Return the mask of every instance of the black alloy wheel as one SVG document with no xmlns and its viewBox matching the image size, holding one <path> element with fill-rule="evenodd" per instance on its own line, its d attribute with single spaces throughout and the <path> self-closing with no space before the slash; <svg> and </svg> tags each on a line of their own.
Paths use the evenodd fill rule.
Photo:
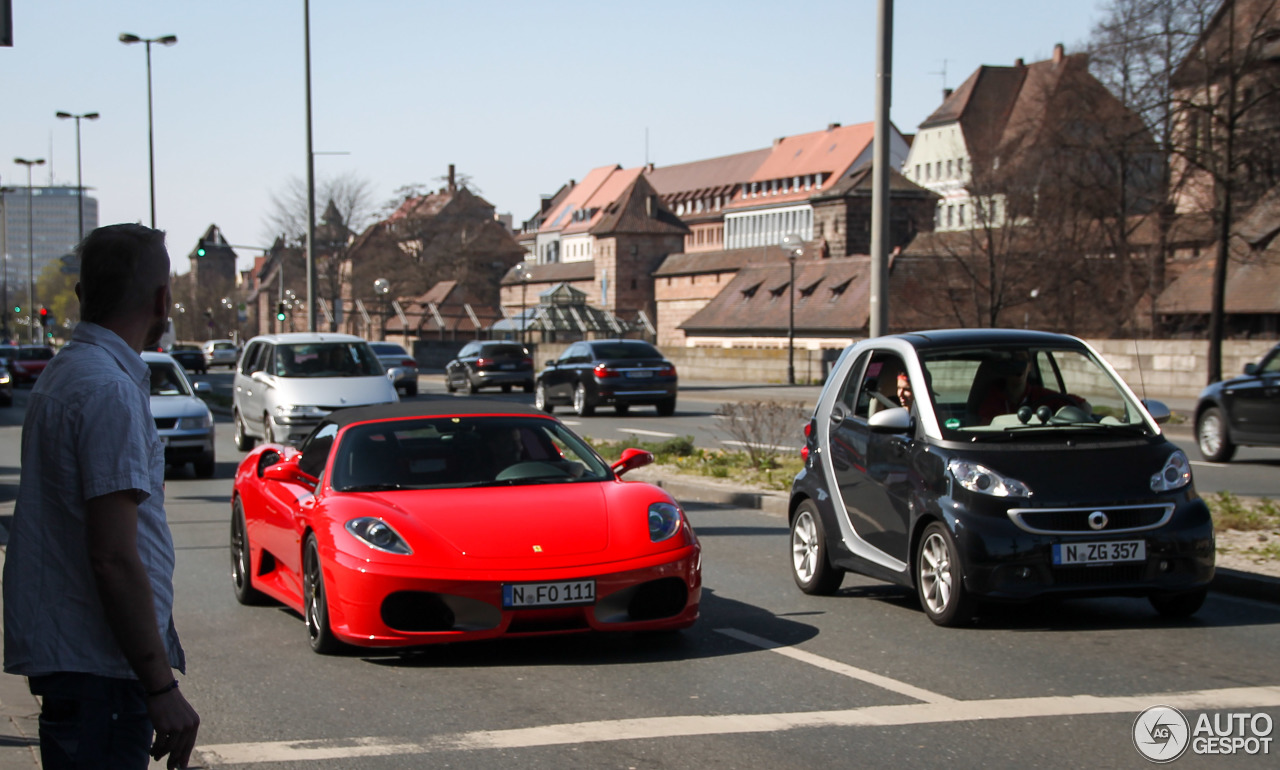
<svg viewBox="0 0 1280 770">
<path fill-rule="evenodd" d="M 304 562 L 303 589 L 304 611 L 310 646 L 314 652 L 324 655 L 336 654 L 344 650 L 345 646 L 333 633 L 330 626 L 326 591 L 323 578 L 323 571 L 315 535 L 310 533 L 306 539 Z"/>
<path fill-rule="evenodd" d="M 251 553 L 241 500 L 237 498 L 233 501 L 230 531 L 231 574 L 234 596 L 240 604 L 252 606 L 265 603 L 267 597 L 252 586 Z"/>
</svg>

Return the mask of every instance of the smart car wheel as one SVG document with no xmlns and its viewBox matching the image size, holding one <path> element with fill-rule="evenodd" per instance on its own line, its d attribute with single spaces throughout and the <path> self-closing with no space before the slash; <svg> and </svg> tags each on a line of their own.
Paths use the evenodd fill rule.
<svg viewBox="0 0 1280 770">
<path fill-rule="evenodd" d="M 535 395 L 535 408 L 543 411 L 547 413 L 553 413 L 555 407 L 550 401 L 546 392 L 546 388 L 544 384 L 540 382 L 536 384 Z"/>
<path fill-rule="evenodd" d="M 266 602 L 266 596 L 253 587 L 251 569 L 251 554 L 241 501 L 237 498 L 233 503 L 230 533 L 231 574 L 234 596 L 241 605 L 257 605 Z"/>
<path fill-rule="evenodd" d="M 820 516 L 813 501 L 806 500 L 800 504 L 793 519 L 791 528 L 792 568 L 793 577 L 798 587 L 807 594 L 828 595 L 839 589 L 844 577 L 844 570 L 832 566 L 828 560 L 825 533 Z"/>
<path fill-rule="evenodd" d="M 303 583 L 305 619 L 311 648 L 317 653 L 326 655 L 340 652 L 345 647 L 334 635 L 329 624 L 326 590 L 324 585 L 322 568 L 315 535 L 311 534 L 307 539 L 305 549 Z"/>
<path fill-rule="evenodd" d="M 236 411 L 233 416 L 234 430 L 234 441 L 238 450 L 243 451 L 247 451 L 252 449 L 255 443 L 254 439 L 246 433 L 242 417 L 240 413 Z"/>
<path fill-rule="evenodd" d="M 1163 617 L 1173 619 L 1185 619 L 1196 613 L 1202 606 L 1207 596 L 1208 586 L 1189 591 L 1172 594 L 1154 594 L 1149 597 L 1150 602 L 1155 610 Z"/>
<path fill-rule="evenodd" d="M 1201 414 L 1197 426 L 1197 439 L 1198 447 L 1204 459 L 1213 462 L 1227 462 L 1232 458 L 1235 452 L 1235 446 L 1230 439 L 1222 411 L 1217 407 L 1210 407 Z"/>
<path fill-rule="evenodd" d="M 931 621 L 942 626 L 954 626 L 966 623 L 973 618 L 973 600 L 963 586 L 963 566 L 953 539 L 948 529 L 942 524 L 935 522 L 927 526 L 919 542 L 916 563 L 916 583 L 921 605 Z"/>
<path fill-rule="evenodd" d="M 573 394 L 573 408 L 576 415 L 583 416 L 591 416 L 594 412 L 594 407 L 589 398 L 584 384 L 578 382 Z"/>
</svg>

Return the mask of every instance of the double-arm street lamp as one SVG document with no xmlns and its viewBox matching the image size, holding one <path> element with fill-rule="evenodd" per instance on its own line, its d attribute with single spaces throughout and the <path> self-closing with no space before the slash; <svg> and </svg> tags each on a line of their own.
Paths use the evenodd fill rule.
<svg viewBox="0 0 1280 770">
<path fill-rule="evenodd" d="M 177 38 L 174 34 L 155 38 L 142 38 L 129 33 L 123 33 L 119 35 L 119 41 L 127 45 L 141 42 L 146 45 L 148 111 L 149 161 L 150 185 L 150 223 L 153 230 L 156 225 L 155 202 L 154 147 L 152 97 L 151 58 L 151 43 L 157 43 L 167 46 L 176 44 Z"/>
<path fill-rule="evenodd" d="M 58 119 L 74 119 L 76 124 L 77 170 L 77 196 L 78 218 L 78 240 L 82 241 L 84 237 L 84 188 L 82 183 L 80 123 L 82 119 L 89 120 L 96 120 L 101 116 L 96 112 L 76 114 L 60 111 L 55 114 Z"/>
<path fill-rule="evenodd" d="M 41 158 L 32 159 L 14 158 L 15 164 L 24 165 L 27 169 L 28 183 L 27 187 L 28 229 L 28 296 L 29 330 L 30 342 L 34 345 L 37 341 L 35 330 L 36 320 L 34 281 L 34 272 L 33 231 L 32 166 L 45 164 L 45 159 Z"/>
</svg>

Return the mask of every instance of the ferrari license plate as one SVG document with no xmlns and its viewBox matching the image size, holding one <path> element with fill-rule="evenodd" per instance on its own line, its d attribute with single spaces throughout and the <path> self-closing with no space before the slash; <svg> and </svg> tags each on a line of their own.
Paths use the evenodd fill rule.
<svg viewBox="0 0 1280 770">
<path fill-rule="evenodd" d="M 540 583 L 503 584 L 503 608 L 532 608 L 592 604 L 595 600 L 595 580 L 580 580 Z"/>
<path fill-rule="evenodd" d="M 1063 544 L 1053 544 L 1053 564 L 1058 565 L 1073 565 L 1145 561 L 1145 540 L 1134 540 Z"/>
</svg>

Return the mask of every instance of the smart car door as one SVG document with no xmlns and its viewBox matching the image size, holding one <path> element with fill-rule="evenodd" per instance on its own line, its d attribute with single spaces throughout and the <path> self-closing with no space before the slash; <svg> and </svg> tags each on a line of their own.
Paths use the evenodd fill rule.
<svg viewBox="0 0 1280 770">
<path fill-rule="evenodd" d="M 870 418 L 876 412 L 899 407 L 881 392 L 881 378 L 895 376 L 902 369 L 901 359 L 894 354 L 876 351 L 851 369 L 840 400 L 833 409 L 828 430 L 834 484 L 848 522 L 858 537 L 874 548 L 900 561 L 905 561 L 908 547 L 907 528 L 909 516 L 909 436 L 879 432 L 872 429 Z"/>
</svg>

